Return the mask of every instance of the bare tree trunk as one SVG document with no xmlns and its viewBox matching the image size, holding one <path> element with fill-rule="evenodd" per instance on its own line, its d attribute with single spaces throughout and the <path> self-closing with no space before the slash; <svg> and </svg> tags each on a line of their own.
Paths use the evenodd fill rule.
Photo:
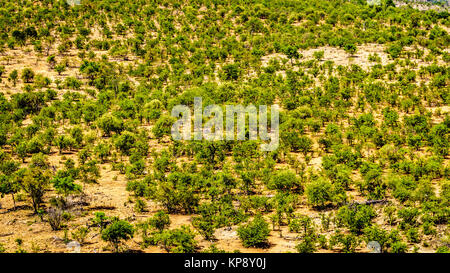
<svg viewBox="0 0 450 273">
<path fill-rule="evenodd" d="M 16 205 L 15 201 L 14 194 L 11 194 L 12 197 L 14 210 L 16 210 Z"/>
</svg>

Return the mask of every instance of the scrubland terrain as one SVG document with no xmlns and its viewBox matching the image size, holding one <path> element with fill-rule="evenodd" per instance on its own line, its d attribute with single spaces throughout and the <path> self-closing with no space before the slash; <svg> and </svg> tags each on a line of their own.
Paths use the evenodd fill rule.
<svg viewBox="0 0 450 273">
<path fill-rule="evenodd" d="M 94 0 L 71 6 L 63 0 L 19 1 L 6 0 L 0 3 L 0 223 L 0 252 L 71 252 L 70 242 L 76 241 L 84 252 L 370 252 L 369 242 L 378 241 L 382 252 L 449 252 L 450 175 L 449 162 L 450 111 L 449 66 L 449 14 L 447 5 L 424 9 L 415 8 L 392 1 L 381 1 L 381 5 L 368 5 L 365 1 L 323 0 L 318 1 L 286 0 L 212 3 L 206 1 Z M 280 146 L 273 152 L 261 152 L 260 141 L 176 141 L 171 138 L 171 127 L 176 118 L 170 116 L 172 107 L 179 104 L 193 106 L 194 97 L 202 97 L 204 104 L 280 105 Z"/>
</svg>

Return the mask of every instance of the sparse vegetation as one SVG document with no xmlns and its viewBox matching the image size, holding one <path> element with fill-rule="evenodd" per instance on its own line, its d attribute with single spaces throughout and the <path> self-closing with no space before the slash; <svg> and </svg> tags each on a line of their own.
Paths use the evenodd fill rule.
<svg viewBox="0 0 450 273">
<path fill-rule="evenodd" d="M 125 252 L 129 251 L 190 253 L 195 252 L 272 251 L 283 244 L 285 252 L 370 252 L 369 242 L 378 241 L 382 252 L 394 253 L 415 252 L 448 253 L 450 185 L 449 152 L 450 137 L 449 18 L 448 5 L 422 10 L 387 0 L 378 5 L 356 0 L 293 0 L 255 1 L 248 5 L 230 1 L 156 1 L 94 0 L 72 5 L 60 0 L 22 1 L 3 0 L 0 4 L 0 229 L 2 233 L 0 252 L 66 252 L 66 243 L 73 239 L 81 244 L 81 252 Z M 252 131 L 244 130 L 245 140 L 177 140 L 171 137 L 171 127 L 177 119 L 171 115 L 174 106 L 181 104 L 192 108 L 195 97 L 201 97 L 204 109 L 208 105 L 280 105 L 279 146 L 275 151 L 260 151 L 261 140 L 249 140 Z M 198 122 L 204 125 L 211 120 L 205 116 Z"/>
</svg>

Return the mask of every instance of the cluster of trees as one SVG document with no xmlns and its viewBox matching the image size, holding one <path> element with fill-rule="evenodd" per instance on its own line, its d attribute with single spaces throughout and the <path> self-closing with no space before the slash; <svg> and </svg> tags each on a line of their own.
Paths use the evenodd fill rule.
<svg viewBox="0 0 450 273">
<path fill-rule="evenodd" d="M 0 67 L 0 81 L 6 74 L 9 84 L 23 83 L 23 90 L 8 96 L 0 93 L 0 194 L 15 199 L 15 195 L 24 193 L 35 214 L 48 222 L 53 230 L 70 227 L 70 206 L 67 197 L 84 196 L 83 189 L 99 181 L 101 168 L 112 168 L 124 176 L 136 213 L 146 213 L 147 202 L 156 203 L 162 209 L 146 221 L 137 224 L 98 213 L 92 221 L 101 231 L 101 238 L 119 252 L 123 243 L 138 233 L 142 235 L 142 246 L 159 245 L 169 252 L 200 252 L 195 235 L 199 233 L 204 240 L 214 241 L 217 228 L 235 227 L 244 247 L 269 247 L 271 231 L 281 232 L 285 226 L 298 235 L 297 252 L 314 252 L 319 248 L 353 252 L 369 241 L 378 241 L 384 251 L 403 252 L 442 236 L 448 221 L 450 195 L 448 158 L 450 135 L 450 117 L 437 109 L 449 103 L 448 34 L 443 25 L 448 25 L 448 12 L 432 10 L 421 12 L 408 7 L 395 8 L 390 0 L 381 5 L 369 5 L 364 1 L 259 1 L 247 7 L 234 2 L 186 1 L 180 4 L 164 1 L 95 1 L 71 7 L 63 1 L 45 0 L 35 5 L 30 1 L 7 1 L 0 2 L 0 52 L 7 54 L 9 49 L 23 50 L 31 46 L 62 79 L 52 81 L 28 67 L 21 70 L 10 69 L 9 63 Z M 169 115 L 176 104 L 192 105 L 195 97 L 202 97 L 204 104 L 280 104 L 280 147 L 274 152 L 260 152 L 259 141 L 174 141 L 170 136 L 174 118 Z M 390 59 L 386 64 L 375 54 L 368 57 L 373 66 L 365 68 L 357 64 L 338 66 L 319 49 L 310 60 L 303 57 L 300 50 L 322 46 L 341 47 L 351 56 L 359 53 L 358 46 L 368 43 L 384 44 Z M 194 214 L 191 225 L 169 230 L 171 213 Z M 355 192 L 365 199 L 389 199 L 395 206 L 350 205 Z M 76 159 L 63 159 L 63 167 L 57 168 L 49 163 L 49 156 L 65 157 L 70 154 Z M 304 205 L 321 219 L 297 214 L 298 209 Z M 70 66 L 65 57 L 76 50 L 76 68 Z M 89 229 L 79 228 L 72 236 L 82 241 Z M 263 57 L 274 53 L 287 57 L 262 62 Z M 68 69 L 76 69 L 79 77 L 64 75 Z M 433 248 L 445 251 L 443 238 Z M 377 226 L 374 219 L 384 219 L 387 225 Z M 94 36 L 91 29 L 100 29 L 100 36 Z M 331 229 L 336 231 L 330 236 L 324 234 Z M 213 247 L 209 251 L 221 251 Z"/>
</svg>

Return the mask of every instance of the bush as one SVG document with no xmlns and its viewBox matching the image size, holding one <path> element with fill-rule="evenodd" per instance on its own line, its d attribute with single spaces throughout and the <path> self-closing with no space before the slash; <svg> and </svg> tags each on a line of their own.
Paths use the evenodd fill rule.
<svg viewBox="0 0 450 273">
<path fill-rule="evenodd" d="M 59 230 L 61 229 L 64 218 L 63 216 L 63 212 L 61 209 L 55 208 L 50 208 L 48 211 L 48 221 L 53 231 Z"/>
<path fill-rule="evenodd" d="M 392 244 L 391 249 L 391 253 L 406 253 L 407 249 L 407 245 L 405 243 L 401 242 L 396 242 Z"/>
<path fill-rule="evenodd" d="M 351 232 L 357 233 L 361 233 L 363 229 L 371 224 L 371 221 L 376 215 L 372 207 L 365 205 L 358 205 L 351 208 L 347 206 L 341 207 L 338 211 L 336 216 L 336 220 L 337 220 L 339 224 L 342 224 L 349 228 Z"/>
<path fill-rule="evenodd" d="M 395 59 L 399 57 L 403 49 L 401 45 L 402 44 L 397 43 L 395 44 L 393 44 L 388 47 L 387 52 L 393 59 Z"/>
<path fill-rule="evenodd" d="M 410 228 L 406 233 L 406 235 L 408 239 L 409 242 L 414 243 L 419 243 L 420 241 L 419 234 L 419 230 L 416 228 Z"/>
<path fill-rule="evenodd" d="M 277 173 L 272 176 L 268 185 L 269 190 L 270 189 L 275 190 L 282 192 L 290 192 L 294 190 L 298 192 L 298 191 L 302 192 L 303 190 L 299 180 L 297 179 L 296 175 L 292 171 L 286 170 L 285 171 L 281 171 Z"/>
<path fill-rule="evenodd" d="M 136 137 L 133 133 L 126 131 L 125 131 L 116 139 L 114 145 L 115 143 L 116 148 L 117 148 L 125 155 L 130 155 L 130 151 L 134 146 L 136 142 Z"/>
<path fill-rule="evenodd" d="M 149 223 L 151 227 L 155 228 L 160 232 L 162 232 L 165 228 L 169 227 L 169 226 L 171 222 L 168 213 L 167 215 L 164 211 L 160 210 L 153 216 L 149 219 Z"/>
<path fill-rule="evenodd" d="M 241 73 L 240 69 L 238 64 L 228 64 L 223 67 L 223 78 L 226 80 L 237 80 L 239 77 Z"/>
<path fill-rule="evenodd" d="M 159 203 L 166 208 L 169 213 L 182 211 L 182 210 L 186 213 L 191 213 L 195 211 L 200 201 L 194 185 L 195 179 L 196 177 L 194 175 L 185 173 L 177 172 L 173 172 L 167 176 L 166 181 L 160 181 L 156 187 L 155 192 L 155 198 Z"/>
<path fill-rule="evenodd" d="M 446 246 L 441 246 L 437 248 L 436 253 L 450 253 L 450 249 Z"/>
<path fill-rule="evenodd" d="M 107 217 L 106 216 L 104 212 L 97 212 L 94 214 L 94 218 L 92 218 L 92 225 L 99 227 L 101 231 L 109 224 L 109 218 Z"/>
<path fill-rule="evenodd" d="M 317 240 L 315 236 L 313 235 L 307 235 L 309 236 L 304 236 L 301 240 L 301 242 L 295 247 L 298 252 L 301 253 L 312 253 L 316 251 L 316 242 Z"/>
<path fill-rule="evenodd" d="M 78 243 L 82 244 L 84 243 L 88 233 L 89 233 L 89 229 L 86 227 L 81 227 L 76 230 L 77 231 L 72 232 L 72 238 L 78 242 Z"/>
<path fill-rule="evenodd" d="M 71 176 L 63 177 L 56 176 L 52 181 L 54 187 L 57 192 L 66 196 L 72 193 L 77 193 L 81 192 L 81 186 L 74 183 L 74 181 L 72 177 Z"/>
<path fill-rule="evenodd" d="M 134 229 L 132 225 L 126 221 L 124 220 L 119 220 L 117 219 L 114 221 L 103 230 L 101 236 L 102 240 L 106 241 L 112 244 L 116 252 L 118 252 L 120 243 L 124 240 L 127 240 L 133 237 L 134 233 Z"/>
<path fill-rule="evenodd" d="M 267 239 L 270 232 L 268 223 L 265 221 L 261 215 L 257 215 L 251 222 L 245 225 L 240 226 L 237 231 L 238 235 L 243 243 L 244 247 L 262 247 L 266 246 L 268 242 Z"/>
<path fill-rule="evenodd" d="M 33 81 L 33 80 L 35 76 L 35 74 L 33 70 L 29 68 L 24 68 L 22 71 L 22 78 L 24 82 L 24 83 L 28 83 L 32 81 Z"/>
<path fill-rule="evenodd" d="M 305 136 L 301 136 L 299 137 L 296 132 L 289 132 L 283 135 L 285 136 L 283 140 L 283 141 L 287 143 L 291 148 L 294 151 L 299 151 L 303 153 L 305 157 L 311 152 L 313 146 L 313 142 L 309 137 Z"/>
<path fill-rule="evenodd" d="M 331 183 L 327 180 L 323 178 L 320 178 L 310 183 L 306 188 L 306 193 L 308 200 L 308 201 L 312 206 L 316 207 L 323 208 L 327 202 L 329 202 L 333 201 L 333 187 Z"/>
<path fill-rule="evenodd" d="M 398 210 L 398 217 L 402 219 L 403 220 L 400 224 L 400 228 L 405 228 L 408 226 L 417 226 L 417 219 L 420 213 L 419 209 L 415 208 L 411 208 L 407 207 L 408 208 L 405 208 Z"/>
<path fill-rule="evenodd" d="M 162 115 L 157 121 L 155 125 L 153 126 L 152 131 L 153 135 L 159 140 L 164 136 L 166 135 L 170 135 L 172 126 L 176 119 L 170 116 L 164 115 Z"/>
<path fill-rule="evenodd" d="M 314 224 L 311 218 L 307 216 L 300 216 L 299 218 L 295 218 L 291 220 L 288 226 L 289 226 L 289 231 L 291 232 L 302 233 L 303 236 L 307 236 L 313 234 L 314 232 Z"/>
<path fill-rule="evenodd" d="M 347 253 L 354 253 L 356 248 L 360 245 L 360 239 L 356 236 L 352 234 L 345 235 L 341 233 L 336 233 L 338 234 L 333 235 L 330 240 L 330 246 L 332 247 L 336 246 L 336 245 L 341 247 L 342 248 L 342 252 Z"/>
<path fill-rule="evenodd" d="M 158 244 L 162 245 L 167 252 L 178 253 L 192 253 L 196 252 L 197 244 L 195 240 L 195 234 L 191 231 L 189 227 L 183 225 L 181 228 L 170 230 L 164 230 L 163 232 L 155 234 L 151 237 L 146 240 L 145 244 L 157 245 Z"/>
<path fill-rule="evenodd" d="M 192 224 L 204 238 L 206 240 L 210 240 L 214 239 L 215 225 L 214 221 L 212 217 L 194 217 L 192 223 Z"/>
<path fill-rule="evenodd" d="M 123 121 L 114 116 L 110 114 L 105 114 L 105 115 L 101 117 L 98 121 L 98 127 L 104 132 L 105 136 L 110 136 L 111 132 L 120 133 L 123 129 L 124 128 Z"/>
<path fill-rule="evenodd" d="M 376 225 L 372 226 L 366 227 L 364 230 L 364 235 L 366 243 L 368 243 L 371 241 L 375 241 L 379 243 L 381 248 L 381 252 L 384 252 L 395 243 L 401 240 L 400 239 L 397 229 L 392 230 L 389 232 L 380 227 Z"/>
<path fill-rule="evenodd" d="M 136 200 L 134 208 L 135 212 L 140 213 L 144 211 L 147 205 L 145 201 L 141 199 L 136 199 Z"/>
</svg>

